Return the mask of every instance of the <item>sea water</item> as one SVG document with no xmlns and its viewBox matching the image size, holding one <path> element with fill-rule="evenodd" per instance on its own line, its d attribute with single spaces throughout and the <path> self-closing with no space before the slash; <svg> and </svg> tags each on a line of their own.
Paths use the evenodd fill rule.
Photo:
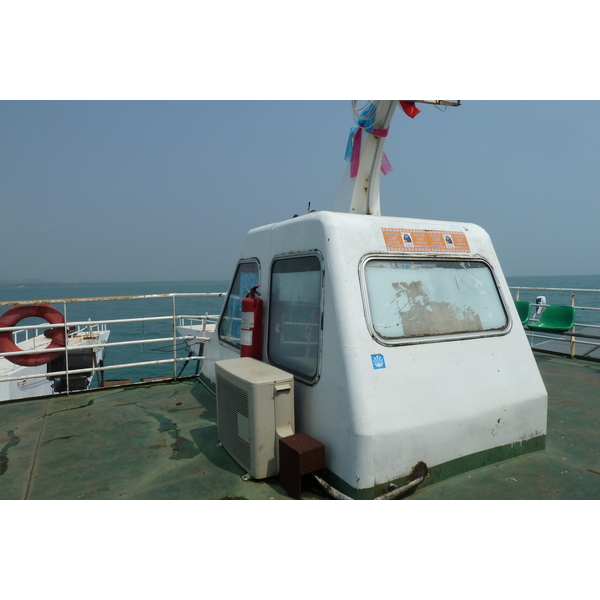
<svg viewBox="0 0 600 600">
<path fill-rule="evenodd" d="M 228 281 L 184 282 L 106 283 L 73 283 L 0 284 L 0 301 L 15 301 L 150 295 L 155 294 L 186 293 L 227 292 Z M 158 338 L 169 338 L 172 334 L 172 320 L 159 322 L 111 324 L 109 343 L 136 339 L 142 342 L 131 346 L 106 348 L 104 360 L 107 366 L 127 363 L 142 362 L 172 358 L 173 354 L 172 342 L 146 343 L 142 341 Z M 147 299 L 66 303 L 54 304 L 71 322 L 92 320 L 96 321 L 173 315 L 173 298 L 151 298 Z M 507 277 L 509 286 L 600 290 L 600 275 L 558 276 Z M 201 316 L 219 314 L 223 303 L 223 298 L 184 298 L 175 299 L 175 311 L 177 315 Z M 108 380 L 129 379 L 136 382 L 145 377 L 162 376 L 172 377 L 174 373 L 173 364 L 160 364 L 105 371 L 104 377 Z M 571 292 L 535 291 L 524 290 L 520 292 L 520 299 L 535 303 L 536 296 L 545 295 L 547 304 L 571 305 Z M 577 292 L 575 300 L 577 306 L 600 308 L 600 293 Z M 578 309 L 576 322 L 600 325 L 600 311 L 585 311 Z M 184 363 L 177 363 L 177 374 L 194 375 L 196 371 L 196 361 L 190 361 L 183 371 Z M 177 358 L 186 358 L 189 351 L 184 342 L 179 342 L 177 348 Z M 28 325 L 42 322 L 34 319 L 25 319 L 19 324 Z M 92 387 L 98 385 L 95 377 Z M 5 311 L 0 306 L 0 314 Z M 512 291 L 513 299 L 517 292 Z"/>
</svg>

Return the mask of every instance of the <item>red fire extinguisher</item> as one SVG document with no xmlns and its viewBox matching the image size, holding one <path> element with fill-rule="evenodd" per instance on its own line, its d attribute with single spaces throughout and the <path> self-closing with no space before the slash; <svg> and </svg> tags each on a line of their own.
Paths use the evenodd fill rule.
<svg viewBox="0 0 600 600">
<path fill-rule="evenodd" d="M 258 360 L 262 360 L 263 333 L 263 302 L 257 289 L 260 286 L 255 286 L 250 289 L 245 298 L 242 299 L 241 311 L 241 338 L 240 357 L 250 357 Z"/>
</svg>

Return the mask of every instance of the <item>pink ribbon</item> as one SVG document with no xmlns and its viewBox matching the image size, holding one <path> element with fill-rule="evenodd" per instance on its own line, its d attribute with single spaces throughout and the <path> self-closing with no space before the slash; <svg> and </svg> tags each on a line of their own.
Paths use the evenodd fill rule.
<svg viewBox="0 0 600 600">
<path fill-rule="evenodd" d="M 380 167 L 383 174 L 386 175 L 393 170 L 393 168 L 386 155 L 383 151 L 382 156 L 381 167 Z"/>
<path fill-rule="evenodd" d="M 350 177 L 353 178 L 357 176 L 360 162 L 360 154 L 362 142 L 362 128 L 358 128 L 353 138 L 350 171 Z M 382 157 L 381 170 L 384 175 L 386 175 L 393 170 L 393 168 L 386 155 L 382 152 Z M 374 129 L 365 131 L 379 137 L 387 137 L 389 129 Z"/>
<path fill-rule="evenodd" d="M 350 177 L 353 178 L 357 176 L 359 167 L 360 159 L 360 155 L 362 135 L 362 128 L 359 127 L 354 136 L 352 148 L 351 162 L 350 171 Z"/>
<path fill-rule="evenodd" d="M 387 137 L 387 136 L 389 132 L 389 128 L 387 129 L 374 129 L 368 133 L 371 133 L 376 136 L 381 137 Z"/>
</svg>

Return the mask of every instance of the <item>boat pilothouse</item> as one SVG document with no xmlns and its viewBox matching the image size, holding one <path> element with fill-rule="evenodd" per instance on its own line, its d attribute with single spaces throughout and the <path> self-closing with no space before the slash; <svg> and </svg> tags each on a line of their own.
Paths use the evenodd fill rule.
<svg viewBox="0 0 600 600">
<path fill-rule="evenodd" d="M 336 210 L 311 213 L 251 230 L 243 241 L 242 252 L 212 343 L 208 344 L 201 376 L 214 383 L 216 361 L 239 357 L 243 334 L 239 305 L 247 292 L 258 285 L 264 305 L 262 361 L 294 375 L 295 429 L 325 444 L 327 483 L 352 498 L 371 498 L 407 480 L 417 464 L 426 464 L 432 482 L 506 458 L 545 447 L 547 395 L 489 236 L 475 224 L 381 216 L 378 181 L 384 141 L 396 101 L 370 104 L 371 122 L 362 124 L 362 137 L 355 134 L 351 162 L 335 203 Z"/>
</svg>

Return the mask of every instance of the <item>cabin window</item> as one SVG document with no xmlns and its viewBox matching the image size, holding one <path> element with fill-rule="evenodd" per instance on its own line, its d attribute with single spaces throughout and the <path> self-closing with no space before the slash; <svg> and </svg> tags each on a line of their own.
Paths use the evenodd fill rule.
<svg viewBox="0 0 600 600">
<path fill-rule="evenodd" d="M 270 362 L 299 376 L 310 381 L 316 378 L 318 371 L 319 351 L 321 331 L 322 270 L 319 257 L 314 255 L 275 260 L 272 266 L 269 311 L 268 357 Z"/>
<path fill-rule="evenodd" d="M 373 259 L 365 263 L 364 272 L 371 325 L 377 337 L 384 341 L 431 336 L 499 331 L 507 327 L 508 321 L 493 275 L 488 265 L 480 261 L 424 260 L 407 260 Z"/>
<path fill-rule="evenodd" d="M 259 267 L 256 261 L 248 261 L 239 263 L 223 312 L 219 327 L 219 339 L 239 349 L 240 348 L 241 326 L 241 301 L 252 287 L 259 285 Z"/>
</svg>

